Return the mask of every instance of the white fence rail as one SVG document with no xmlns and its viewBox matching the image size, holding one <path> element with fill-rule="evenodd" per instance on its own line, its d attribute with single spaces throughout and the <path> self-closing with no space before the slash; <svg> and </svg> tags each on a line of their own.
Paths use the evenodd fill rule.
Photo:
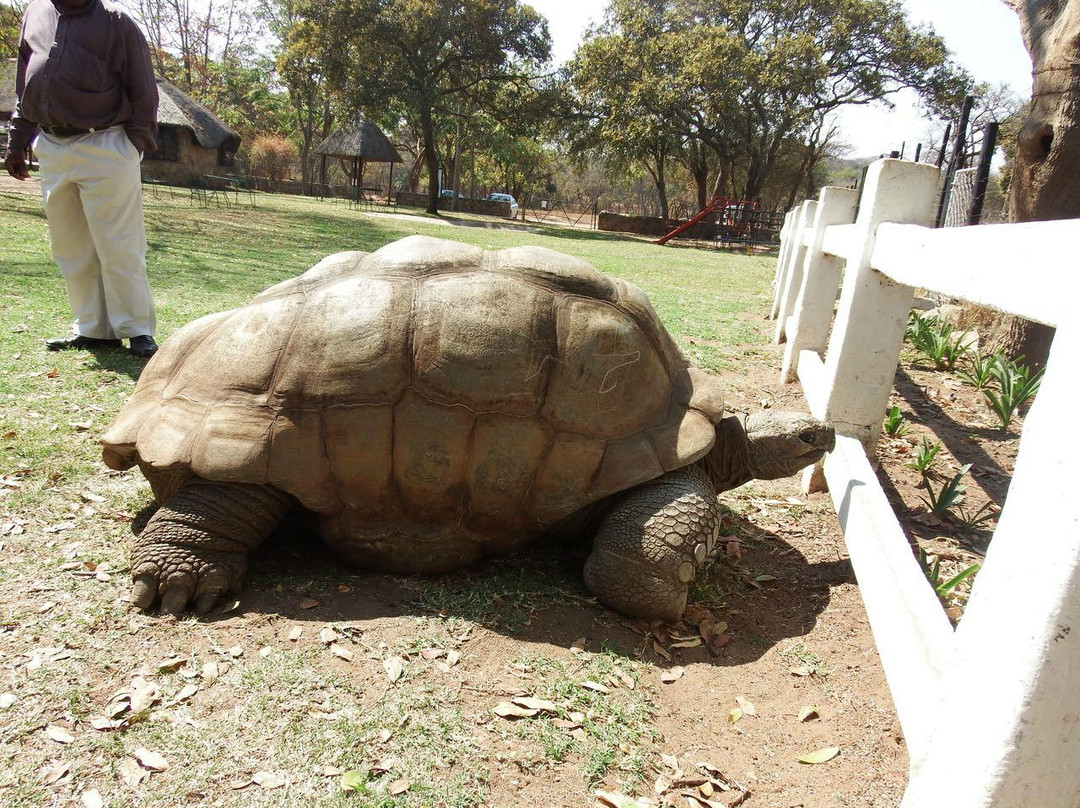
<svg viewBox="0 0 1080 808">
<path fill-rule="evenodd" d="M 800 380 L 812 413 L 837 425 L 837 447 L 820 469 L 808 472 L 803 484 L 810 489 L 828 483 L 910 753 L 910 780 L 901 808 L 1020 808 L 1024 806 L 1080 806 L 1080 495 L 1080 434 L 1074 414 L 1080 401 L 1080 325 L 1077 320 L 1080 220 L 931 230 L 939 170 L 926 164 L 881 159 L 869 168 L 856 218 L 856 193 L 832 187 L 788 214 L 783 228 L 773 307 L 777 341 L 786 343 L 781 375 L 784 381 Z M 941 292 L 1058 327 L 1039 395 L 1026 418 L 1008 497 L 961 623 L 954 632 L 916 560 L 870 465 L 896 370 L 914 287 Z"/>
</svg>

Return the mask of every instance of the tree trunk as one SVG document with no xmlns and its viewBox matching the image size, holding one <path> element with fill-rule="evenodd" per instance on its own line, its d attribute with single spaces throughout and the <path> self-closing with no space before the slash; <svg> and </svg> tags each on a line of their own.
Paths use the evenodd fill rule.
<svg viewBox="0 0 1080 808">
<path fill-rule="evenodd" d="M 1019 15 L 1025 43 L 1033 62 L 1033 97 L 1029 112 L 1018 138 L 1009 195 L 1009 220 L 1015 222 L 1060 219 L 1080 217 L 1080 0 L 1005 0 Z M 990 337 L 990 345 L 1012 357 L 1023 355 L 1028 364 L 1038 368 L 1045 363 L 1053 335 L 1053 328 L 1003 314 L 995 324 Z"/>
<path fill-rule="evenodd" d="M 425 164 L 428 172 L 428 204 L 425 212 L 432 213 L 438 213 L 439 187 L 438 164 L 435 147 L 435 141 L 434 126 L 430 108 L 423 110 L 421 117 L 421 124 L 424 149 Z"/>
</svg>

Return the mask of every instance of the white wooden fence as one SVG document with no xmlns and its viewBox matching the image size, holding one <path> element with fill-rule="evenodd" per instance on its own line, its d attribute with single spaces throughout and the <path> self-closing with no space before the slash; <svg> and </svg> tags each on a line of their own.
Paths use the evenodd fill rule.
<svg viewBox="0 0 1080 808">
<path fill-rule="evenodd" d="M 1080 270 L 1080 220 L 930 230 L 938 184 L 936 166 L 882 159 L 870 166 L 856 218 L 856 191 L 830 187 L 786 216 L 778 264 L 773 311 L 777 341 L 786 343 L 781 375 L 784 381 L 800 380 L 812 413 L 837 425 L 837 447 L 820 469 L 803 478 L 806 488 L 828 483 L 909 750 L 910 778 L 901 808 L 1003 808 L 1080 806 L 1080 417 L 1080 310 L 1077 293 Z M 1012 482 L 985 560 L 958 628 L 954 631 L 917 562 L 868 461 L 881 430 L 915 287 L 943 293 L 1058 327 L 1041 389 L 1025 420 Z"/>
</svg>

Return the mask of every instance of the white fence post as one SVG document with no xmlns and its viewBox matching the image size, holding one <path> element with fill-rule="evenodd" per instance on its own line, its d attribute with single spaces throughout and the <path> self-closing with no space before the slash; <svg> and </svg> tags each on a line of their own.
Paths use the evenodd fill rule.
<svg viewBox="0 0 1080 808">
<path fill-rule="evenodd" d="M 1003 512 L 956 634 L 957 656 L 948 670 L 937 714 L 941 717 L 923 759 L 913 762 L 913 776 L 901 807 L 948 806 L 952 808 L 1027 808 L 1031 806 L 1080 806 L 1080 499 L 1076 491 L 1080 436 L 1075 426 L 1076 403 L 1080 395 L 1075 362 L 1080 346 L 1080 330 L 1074 322 L 1059 326 L 1039 394 L 1025 419 L 1018 457 Z"/>
<path fill-rule="evenodd" d="M 838 432 L 859 438 L 872 458 L 893 383 L 908 314 L 913 300 L 913 288 L 894 282 L 872 269 L 870 263 L 877 226 L 883 222 L 903 222 L 927 225 L 932 221 L 940 171 L 933 165 L 884 158 L 871 164 L 867 172 L 853 239 L 847 259 L 844 280 L 836 316 L 825 359 L 826 401 L 820 416 L 835 424 Z"/>
<path fill-rule="evenodd" d="M 791 249 L 791 235 L 794 229 L 798 212 L 796 208 L 786 213 L 780 235 L 780 249 L 778 254 L 777 267 L 773 282 L 774 296 L 770 315 L 770 319 L 776 319 L 783 294 L 785 274 L 787 267 L 787 258 Z"/>
<path fill-rule="evenodd" d="M 786 331 L 786 346 L 781 373 L 781 382 L 788 383 L 795 381 L 800 351 L 804 349 L 814 350 L 820 354 L 824 351 L 843 266 L 843 259 L 821 252 L 825 226 L 853 223 L 859 193 L 854 189 L 835 187 L 824 187 L 821 192 L 812 227 L 812 242 L 807 248 L 802 279 L 793 309 L 791 326 Z"/>
<path fill-rule="evenodd" d="M 804 239 L 805 228 L 812 221 L 817 204 L 815 200 L 805 200 L 800 207 L 790 240 L 790 249 L 785 259 L 786 267 L 783 274 L 777 311 L 777 322 L 774 334 L 774 342 L 784 342 L 787 317 L 792 313 L 796 294 L 801 284 L 803 264 L 806 250 Z"/>
</svg>

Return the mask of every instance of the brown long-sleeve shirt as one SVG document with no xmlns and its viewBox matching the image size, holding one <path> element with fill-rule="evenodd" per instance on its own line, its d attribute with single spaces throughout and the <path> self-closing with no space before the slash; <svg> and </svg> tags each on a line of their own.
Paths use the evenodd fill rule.
<svg viewBox="0 0 1080 808">
<path fill-rule="evenodd" d="M 96 130 L 122 124 L 134 145 L 143 152 L 154 151 L 158 94 L 147 42 L 133 20 L 110 0 L 91 0 L 80 6 L 69 6 L 58 0 L 33 0 L 25 12 L 21 32 L 16 74 L 17 103 L 9 136 L 10 151 L 23 153 L 42 125 Z"/>
</svg>

